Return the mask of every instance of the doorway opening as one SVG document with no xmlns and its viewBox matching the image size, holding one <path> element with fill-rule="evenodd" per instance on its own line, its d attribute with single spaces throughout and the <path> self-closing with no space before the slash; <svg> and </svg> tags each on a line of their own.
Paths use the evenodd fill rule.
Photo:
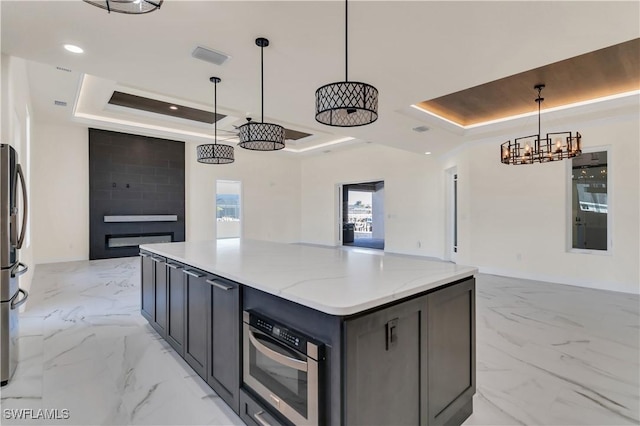
<svg viewBox="0 0 640 426">
<path fill-rule="evenodd" d="M 216 239 L 241 238 L 241 181 L 216 180 Z"/>
<path fill-rule="evenodd" d="M 343 245 L 383 250 L 385 242 L 384 237 L 384 181 L 376 181 L 343 185 L 342 190 L 342 241 Z"/>
</svg>

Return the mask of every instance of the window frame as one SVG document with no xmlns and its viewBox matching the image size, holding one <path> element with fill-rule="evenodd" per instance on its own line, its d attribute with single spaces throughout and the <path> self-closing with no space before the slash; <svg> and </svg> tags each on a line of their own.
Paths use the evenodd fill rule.
<svg viewBox="0 0 640 426">
<path fill-rule="evenodd" d="M 613 150 L 611 145 L 604 145 L 600 146 L 595 146 L 582 149 L 582 155 L 598 152 L 607 152 L 607 178 L 606 182 L 607 194 L 607 250 L 573 248 L 573 185 L 572 178 L 573 168 L 573 158 L 567 161 L 565 178 L 566 184 L 566 252 L 570 253 L 609 256 L 613 255 L 613 225 L 614 199 L 614 190 L 612 186 L 612 176 Z"/>
</svg>

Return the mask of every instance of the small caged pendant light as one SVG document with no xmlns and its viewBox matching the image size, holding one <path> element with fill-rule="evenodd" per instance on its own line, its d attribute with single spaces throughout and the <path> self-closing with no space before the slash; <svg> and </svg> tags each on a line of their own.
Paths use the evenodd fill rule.
<svg viewBox="0 0 640 426">
<path fill-rule="evenodd" d="M 217 110 L 217 84 L 222 80 L 217 77 L 211 77 L 210 81 L 214 83 L 214 144 L 205 144 L 197 146 L 196 150 L 198 162 L 209 164 L 228 164 L 234 162 L 234 147 L 229 145 L 221 144 L 217 144 L 217 123 L 218 119 Z"/>
<path fill-rule="evenodd" d="M 261 122 L 254 122 L 249 119 L 248 122 L 239 127 L 239 146 L 246 149 L 258 151 L 275 151 L 285 148 L 285 128 L 279 125 L 264 122 L 264 69 L 263 52 L 265 47 L 269 46 L 269 40 L 265 38 L 259 37 L 255 42 L 261 49 Z"/>
<path fill-rule="evenodd" d="M 348 1 L 345 0 L 345 81 L 332 83 L 320 87 L 316 91 L 315 120 L 323 124 L 338 127 L 351 127 L 367 125 L 376 121 L 378 117 L 378 90 L 373 86 L 366 83 L 350 81 L 348 79 Z"/>
</svg>

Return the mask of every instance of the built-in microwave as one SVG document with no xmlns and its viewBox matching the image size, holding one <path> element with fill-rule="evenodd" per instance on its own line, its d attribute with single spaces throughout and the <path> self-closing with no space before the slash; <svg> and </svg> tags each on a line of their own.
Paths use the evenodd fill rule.
<svg viewBox="0 0 640 426">
<path fill-rule="evenodd" d="M 321 401 L 323 400 L 321 374 L 323 369 L 325 345 L 304 334 L 253 311 L 243 311 L 243 384 L 283 416 L 295 425 L 317 425 L 321 423 Z M 268 424 L 258 418 L 257 421 L 262 424 Z"/>
</svg>

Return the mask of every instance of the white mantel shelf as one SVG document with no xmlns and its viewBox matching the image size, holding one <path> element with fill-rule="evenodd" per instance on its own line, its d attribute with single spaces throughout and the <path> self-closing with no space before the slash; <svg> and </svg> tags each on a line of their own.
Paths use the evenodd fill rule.
<svg viewBox="0 0 640 426">
<path fill-rule="evenodd" d="M 127 222 L 174 222 L 178 220 L 177 215 L 109 215 L 104 216 L 104 223 Z"/>
<path fill-rule="evenodd" d="M 343 316 L 351 315 L 439 287 L 476 274 L 477 268 L 407 256 L 384 253 L 377 254 L 334 248 L 235 239 L 214 241 L 149 244 L 141 245 L 141 249 L 154 253 L 320 311 L 328 314 Z"/>
</svg>

